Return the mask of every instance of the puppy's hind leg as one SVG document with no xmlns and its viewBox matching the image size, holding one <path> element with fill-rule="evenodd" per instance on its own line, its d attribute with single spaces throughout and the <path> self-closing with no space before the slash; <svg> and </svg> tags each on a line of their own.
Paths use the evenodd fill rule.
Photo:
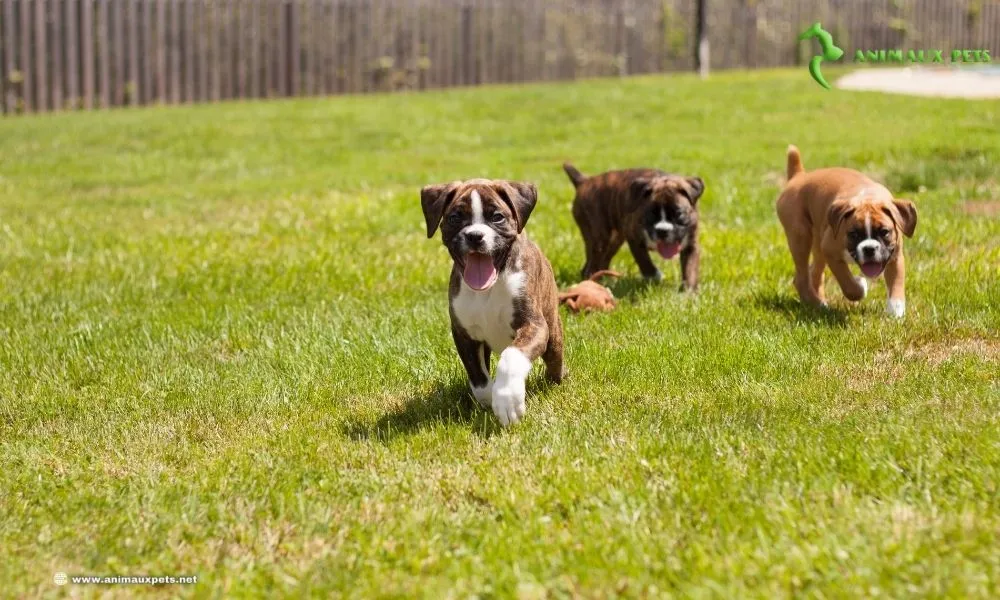
<svg viewBox="0 0 1000 600">
<path fill-rule="evenodd" d="M 795 268 L 794 285 L 802 302 L 815 306 L 826 305 L 823 297 L 815 292 L 811 282 L 809 261 L 809 257 L 813 244 L 810 234 L 786 231 L 788 244 Z"/>
<path fill-rule="evenodd" d="M 555 322 L 550 330 L 550 334 L 546 348 L 542 355 L 542 359 L 546 366 L 546 378 L 553 383 L 560 384 L 566 375 L 566 371 L 563 362 L 564 341 L 561 322 L 557 314 Z"/>
<path fill-rule="evenodd" d="M 814 244 L 812 252 L 812 263 L 810 266 L 810 288 L 816 298 L 818 298 L 821 304 L 826 305 L 824 286 L 824 274 L 826 266 L 826 259 L 818 245 Z"/>
</svg>

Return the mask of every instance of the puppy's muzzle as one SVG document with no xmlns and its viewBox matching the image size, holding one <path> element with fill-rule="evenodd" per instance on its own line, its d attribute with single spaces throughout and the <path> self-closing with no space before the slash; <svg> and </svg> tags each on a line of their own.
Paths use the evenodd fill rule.
<svg viewBox="0 0 1000 600">
<path fill-rule="evenodd" d="M 661 239 L 665 240 L 673 235 L 676 228 L 673 224 L 666 222 L 659 222 L 654 226 L 654 230 L 657 239 Z"/>
<path fill-rule="evenodd" d="M 464 232 L 464 234 L 467 245 L 471 248 L 476 248 L 480 247 L 483 243 L 485 236 L 483 232 L 475 230 L 471 230 Z"/>
<path fill-rule="evenodd" d="M 886 250 L 880 242 L 873 240 L 866 240 L 857 245 L 856 251 L 856 260 L 863 263 L 864 262 L 877 261 L 882 262 L 888 258 Z"/>
</svg>

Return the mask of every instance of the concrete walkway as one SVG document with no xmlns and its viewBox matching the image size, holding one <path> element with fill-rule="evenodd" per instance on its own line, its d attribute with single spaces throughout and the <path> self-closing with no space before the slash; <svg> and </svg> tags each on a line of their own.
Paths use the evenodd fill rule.
<svg viewBox="0 0 1000 600">
<path fill-rule="evenodd" d="M 839 89 L 867 91 L 875 91 L 922 96 L 980 99 L 1000 98 L 1000 67 L 990 66 L 983 68 L 970 68 L 966 69 L 909 67 L 905 68 L 862 68 L 838 79 L 835 84 Z"/>
</svg>

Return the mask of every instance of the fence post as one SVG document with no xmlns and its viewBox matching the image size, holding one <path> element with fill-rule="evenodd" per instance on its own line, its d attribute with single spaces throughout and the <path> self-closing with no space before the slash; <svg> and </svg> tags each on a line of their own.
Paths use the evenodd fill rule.
<svg viewBox="0 0 1000 600">
<path fill-rule="evenodd" d="M 707 78 L 709 73 L 709 42 L 707 34 L 707 0 L 697 0 L 696 29 L 696 37 L 697 43 L 695 60 L 698 72 L 701 78 Z"/>
</svg>

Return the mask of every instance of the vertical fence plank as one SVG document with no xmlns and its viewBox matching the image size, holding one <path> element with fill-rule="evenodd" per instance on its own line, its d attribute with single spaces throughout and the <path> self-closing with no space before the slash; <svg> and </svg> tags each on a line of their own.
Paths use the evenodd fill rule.
<svg viewBox="0 0 1000 600">
<path fill-rule="evenodd" d="M 196 61 L 195 69 L 196 75 L 196 88 L 194 96 L 195 100 L 202 102 L 206 101 L 209 96 L 208 90 L 209 86 L 208 63 L 208 46 L 206 20 L 206 12 L 209 8 L 204 2 L 196 1 L 193 3 L 194 13 L 193 17 L 195 30 L 194 35 L 194 41 Z"/>
<path fill-rule="evenodd" d="M 33 4 L 35 20 L 34 45 L 35 52 L 34 57 L 36 93 L 36 109 L 43 111 L 48 108 L 47 71 L 48 62 L 47 49 L 47 0 L 30 0 L 28 4 Z"/>
<path fill-rule="evenodd" d="M 165 104 L 168 100 L 167 89 L 167 45 L 166 40 L 167 18 L 167 0 L 156 0 L 155 31 L 154 37 L 155 43 L 156 101 L 161 104 Z"/>
<path fill-rule="evenodd" d="M 138 70 L 144 92 L 142 98 L 142 103 L 147 104 L 155 102 L 156 95 L 155 86 L 155 9 L 155 0 L 137 0 L 142 7 L 141 32 L 141 40 Z"/>
<path fill-rule="evenodd" d="M 247 78 L 246 67 L 246 46 L 245 42 L 247 25 L 245 13 L 245 3 L 241 0 L 234 0 L 233 4 L 234 8 L 232 16 L 231 30 L 234 40 L 233 44 L 234 48 L 232 59 L 235 73 L 235 84 L 234 97 L 241 99 L 245 98 Z"/>
<path fill-rule="evenodd" d="M 301 49 L 295 53 L 301 57 L 301 72 L 300 95 L 310 96 L 314 95 L 313 83 L 314 79 L 312 71 L 315 67 L 315 60 L 313 46 L 314 16 L 312 8 L 315 3 L 311 0 L 297 0 L 293 3 L 298 6 L 298 14 L 299 27 L 295 27 L 299 32 Z"/>
<path fill-rule="evenodd" d="M 287 68 L 289 72 L 287 95 L 296 97 L 300 91 L 300 61 L 301 55 L 299 29 L 299 0 L 287 0 L 285 5 L 287 14 L 286 23 L 287 29 L 286 40 L 288 45 L 287 50 L 289 61 Z"/>
<path fill-rule="evenodd" d="M 273 87 L 275 78 L 274 74 L 273 51 L 273 25 L 274 21 L 273 14 L 273 2 L 269 0 L 259 0 L 262 2 L 261 11 L 261 21 L 259 29 L 260 33 L 261 51 L 261 71 L 262 97 L 270 97 Z"/>
<path fill-rule="evenodd" d="M 125 79 L 128 92 L 128 103 L 131 107 L 141 103 L 141 93 L 138 72 L 138 36 L 140 15 L 138 11 L 139 5 L 138 0 L 126 0 L 125 4 L 128 8 L 126 14 L 127 32 L 127 55 Z"/>
<path fill-rule="evenodd" d="M 261 79 L 260 65 L 261 43 L 260 37 L 261 27 L 260 19 L 261 15 L 260 8 L 260 0 L 249 0 L 250 4 L 250 16 L 249 39 L 250 45 L 249 68 L 249 93 L 251 97 L 256 98 L 261 97 L 260 83 Z"/>
<path fill-rule="evenodd" d="M 196 101 L 195 84 L 195 41 L 197 37 L 195 30 L 194 12 L 196 0 L 183 0 L 183 41 L 184 54 L 183 65 L 183 88 L 182 101 L 190 103 Z"/>
<path fill-rule="evenodd" d="M 52 0 L 51 17 L 51 23 L 52 57 L 51 61 L 52 71 L 52 104 L 53 110 L 62 110 L 64 103 L 64 90 L 63 86 L 64 70 L 63 60 L 65 54 L 63 30 L 65 20 L 64 15 L 65 4 L 64 0 Z"/>
<path fill-rule="evenodd" d="M 219 24 L 221 13 L 219 5 L 213 2 L 209 4 L 206 13 L 208 27 L 206 32 L 209 42 L 209 54 L 208 58 L 210 71 L 210 97 L 211 101 L 216 102 L 220 101 L 222 96 L 221 65 L 220 55 L 221 42 L 219 34 Z"/>
<path fill-rule="evenodd" d="M 125 69 L 124 9 L 125 5 L 124 0 L 111 0 L 110 8 L 111 12 L 113 41 L 112 48 L 114 69 L 113 76 L 114 85 L 113 103 L 117 106 L 122 106 L 126 104 L 129 91 L 126 78 Z"/>
<path fill-rule="evenodd" d="M 21 49 L 20 55 L 22 90 L 22 97 L 26 113 L 36 111 L 34 87 L 34 78 L 32 66 L 31 38 L 32 14 L 34 3 L 28 0 L 20 0 L 20 15 L 21 29 L 20 33 Z"/>
<path fill-rule="evenodd" d="M 275 29 L 275 37 L 273 41 L 274 75 L 273 85 L 275 94 L 281 96 L 287 94 L 286 84 L 287 80 L 286 41 L 285 12 L 284 5 L 286 0 L 276 0 L 273 26 Z"/>
<path fill-rule="evenodd" d="M 83 107 L 88 110 L 93 108 L 95 98 L 94 49 L 93 0 L 81 0 L 81 31 L 80 36 L 81 40 L 82 80 Z"/>
<path fill-rule="evenodd" d="M 168 45 L 170 62 L 169 71 L 169 98 L 171 103 L 178 104 L 181 100 L 181 43 L 180 12 L 181 2 L 177 0 L 171 0 L 170 5 L 169 24 L 170 32 L 166 40 Z"/>
<path fill-rule="evenodd" d="M 110 37 L 110 0 L 98 0 L 98 29 L 97 33 L 99 73 L 99 86 L 100 104 L 102 108 L 109 108 L 112 104 L 111 66 L 112 68 Z"/>
<path fill-rule="evenodd" d="M 231 60 L 231 41 L 229 27 L 229 23 L 231 16 L 232 2 L 228 0 L 217 0 L 218 4 L 217 19 L 215 33 L 219 40 L 218 53 L 216 60 L 219 75 L 220 89 L 220 98 L 228 100 L 233 96 Z"/>
<path fill-rule="evenodd" d="M 3 75 L 4 104 L 7 114 L 18 112 L 18 98 L 15 73 L 18 69 L 15 55 L 16 51 L 14 0 L 3 0 L 3 58 L 4 62 Z"/>
</svg>

